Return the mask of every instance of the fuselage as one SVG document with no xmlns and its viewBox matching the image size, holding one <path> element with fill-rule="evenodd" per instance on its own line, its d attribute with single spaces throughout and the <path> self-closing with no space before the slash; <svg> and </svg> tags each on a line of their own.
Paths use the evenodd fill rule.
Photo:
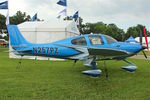
<svg viewBox="0 0 150 100">
<path fill-rule="evenodd" d="M 40 56 L 53 57 L 57 58 L 74 59 L 80 59 L 80 57 L 88 56 L 88 48 L 95 48 L 99 49 L 104 48 L 112 50 L 116 50 L 126 52 L 126 54 L 120 55 L 122 54 L 115 55 L 117 54 L 111 54 L 111 57 L 109 51 L 107 56 L 107 52 L 106 51 L 105 57 L 107 58 L 114 57 L 112 58 L 124 57 L 128 57 L 133 55 L 137 53 L 143 49 L 139 43 L 134 44 L 122 42 L 118 42 L 114 39 L 109 36 L 101 34 L 90 34 L 88 35 L 83 35 L 70 38 L 58 41 L 52 43 L 44 44 L 29 44 L 29 45 L 24 47 L 24 50 L 28 50 L 29 51 L 23 52 L 19 52 L 20 54 L 22 53 L 22 55 L 33 55 Z M 22 48 L 17 48 L 15 49 L 19 51 L 23 50 Z M 103 57 L 103 54 L 102 55 Z"/>
</svg>

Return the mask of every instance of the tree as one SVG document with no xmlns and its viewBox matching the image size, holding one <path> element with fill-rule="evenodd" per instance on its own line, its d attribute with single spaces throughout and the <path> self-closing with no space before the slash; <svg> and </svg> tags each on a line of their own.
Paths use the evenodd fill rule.
<svg viewBox="0 0 150 100">
<path fill-rule="evenodd" d="M 108 24 L 106 28 L 104 33 L 107 35 L 108 35 L 118 40 L 118 41 L 122 41 L 123 39 L 123 34 L 126 32 L 122 31 L 124 30 L 119 28 L 114 24 Z"/>
<path fill-rule="evenodd" d="M 16 25 L 21 23 L 27 21 L 31 20 L 30 15 L 26 15 L 25 11 L 23 14 L 21 11 L 17 11 L 17 12 L 14 16 L 10 17 L 10 24 L 15 24 Z M 6 19 L 6 17 L 5 16 L 0 14 L 0 31 L 1 31 L 6 29 L 6 23 L 5 25 Z M 3 38 L 7 40 L 10 38 L 7 36 L 5 37 Z M 0 38 L 2 38 L 1 36 Z"/>
<path fill-rule="evenodd" d="M 26 13 L 25 12 L 17 11 L 17 12 L 14 16 L 10 17 L 10 22 L 11 24 L 15 24 L 16 25 L 24 22 L 27 21 L 31 20 L 31 19 L 30 15 L 26 15 Z"/>
<path fill-rule="evenodd" d="M 31 19 L 30 15 L 26 15 L 26 13 L 24 12 L 22 13 L 21 11 L 17 11 L 17 12 L 14 16 L 10 17 L 10 24 L 15 24 L 16 25 L 26 21 L 32 20 Z M 0 14 L 0 32 L 2 29 L 6 29 L 6 24 L 5 26 L 6 18 L 5 16 Z"/>
<path fill-rule="evenodd" d="M 143 30 L 145 26 L 138 24 L 137 26 L 129 27 L 125 35 L 125 39 L 127 39 L 131 36 L 133 36 L 135 38 L 136 37 L 140 37 L 140 33 L 141 31 L 143 37 L 144 35 L 144 30 Z M 150 36 L 149 31 L 146 29 L 147 36 Z"/>
<path fill-rule="evenodd" d="M 5 20 L 6 20 L 5 16 L 0 14 L 0 31 L 2 31 L 2 29 L 6 29 Z"/>
<path fill-rule="evenodd" d="M 66 20 L 72 20 L 72 16 L 67 16 L 63 19 Z"/>
<path fill-rule="evenodd" d="M 86 23 L 84 29 L 83 30 L 84 35 L 85 34 L 89 33 L 88 34 L 92 32 L 93 33 L 101 34 L 105 34 L 111 36 L 116 39 L 120 41 L 121 41 L 123 37 L 121 33 L 124 33 L 123 29 L 118 28 L 115 24 L 107 24 L 109 25 L 102 23 L 104 22 L 99 22 L 95 23 Z"/>
<path fill-rule="evenodd" d="M 89 34 L 95 32 L 94 27 L 96 26 L 92 23 L 86 23 L 83 28 L 83 34 Z"/>
<path fill-rule="evenodd" d="M 79 26 L 78 24 L 79 31 L 82 35 L 83 32 L 83 26 L 84 28 L 83 20 L 80 16 L 79 18 Z M 74 20 L 77 21 L 77 19 Z"/>
<path fill-rule="evenodd" d="M 8 41 L 9 40 L 9 36 L 5 36 L 4 39 Z"/>
</svg>

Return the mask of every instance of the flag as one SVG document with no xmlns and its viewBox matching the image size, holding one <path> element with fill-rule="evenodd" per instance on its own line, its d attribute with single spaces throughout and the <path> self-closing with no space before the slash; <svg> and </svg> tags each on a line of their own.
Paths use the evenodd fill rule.
<svg viewBox="0 0 150 100">
<path fill-rule="evenodd" d="M 78 12 L 78 11 L 71 17 L 74 18 L 78 18 L 79 17 Z"/>
<path fill-rule="evenodd" d="M 56 3 L 59 5 L 63 6 L 67 6 L 67 1 L 65 0 L 60 0 Z"/>
<path fill-rule="evenodd" d="M 8 1 L 6 1 L 1 3 L 0 4 L 0 9 L 8 9 Z"/>
<path fill-rule="evenodd" d="M 6 20 L 5 24 L 8 25 L 9 25 L 10 21 L 9 23 L 9 11 L 7 11 Z"/>
<path fill-rule="evenodd" d="M 63 15 L 66 16 L 66 9 L 65 9 L 60 12 L 59 13 L 57 18 L 60 18 L 62 14 Z"/>
<path fill-rule="evenodd" d="M 36 21 L 37 19 L 37 13 L 32 17 L 31 21 Z"/>
<path fill-rule="evenodd" d="M 81 24 L 79 22 L 79 16 L 76 21 L 76 25 L 77 25 Z"/>
</svg>

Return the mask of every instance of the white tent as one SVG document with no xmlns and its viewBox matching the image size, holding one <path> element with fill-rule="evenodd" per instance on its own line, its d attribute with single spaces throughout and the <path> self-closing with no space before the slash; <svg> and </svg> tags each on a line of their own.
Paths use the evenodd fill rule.
<svg viewBox="0 0 150 100">
<path fill-rule="evenodd" d="M 57 20 L 54 22 L 36 22 L 38 21 L 32 22 L 25 22 L 21 24 L 18 25 L 18 27 L 20 31 L 27 41 L 28 41 L 32 43 L 50 43 L 55 41 L 64 39 L 69 37 L 76 36 L 80 35 L 79 31 L 75 22 L 73 21 L 63 21 Z M 18 58 L 21 56 L 16 56 L 12 51 L 10 54 L 10 58 Z M 26 56 L 23 58 L 35 59 L 35 57 L 30 57 Z M 38 57 L 38 59 L 42 59 L 42 57 Z M 10 49 L 11 51 L 11 46 Z M 48 58 L 43 58 L 46 59 Z"/>
</svg>

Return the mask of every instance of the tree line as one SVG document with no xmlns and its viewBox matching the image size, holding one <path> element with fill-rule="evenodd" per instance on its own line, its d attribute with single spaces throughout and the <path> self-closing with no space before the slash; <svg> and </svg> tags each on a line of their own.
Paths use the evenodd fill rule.
<svg viewBox="0 0 150 100">
<path fill-rule="evenodd" d="M 81 34 L 91 34 L 89 33 L 105 34 L 110 36 L 118 40 L 119 41 L 123 41 L 127 39 L 131 36 L 135 37 L 134 38 L 139 36 L 140 32 L 142 32 L 144 37 L 144 35 L 143 31 L 144 25 L 139 24 L 135 26 L 132 26 L 127 29 L 127 32 L 126 32 L 122 29 L 118 27 L 114 23 L 108 24 L 106 24 L 100 21 L 101 22 L 92 23 L 88 23 L 88 22 L 84 24 L 83 25 L 83 20 L 80 16 L 79 19 L 79 29 Z M 26 14 L 26 12 L 17 11 L 16 14 L 10 17 L 10 23 L 16 25 L 17 25 L 26 21 L 30 21 L 31 20 L 31 16 Z M 3 29 L 7 29 L 5 24 L 6 20 L 6 17 L 4 15 L 0 14 L 0 33 Z M 67 16 L 67 17 L 63 19 L 66 20 L 73 20 L 70 17 L 72 16 Z M 146 29 L 147 35 L 148 36 L 150 36 L 150 32 Z M 9 38 L 4 37 L 7 39 Z M 40 19 L 37 20 L 40 21 Z"/>
<path fill-rule="evenodd" d="M 134 26 L 129 27 L 126 32 L 122 29 L 118 27 L 114 23 L 108 24 L 102 23 L 104 22 L 89 23 L 82 24 L 83 20 L 84 19 L 80 18 L 80 32 L 83 34 L 96 33 L 100 34 L 99 33 L 108 35 L 114 38 L 119 41 L 123 41 L 127 39 L 131 36 L 133 36 L 135 38 L 140 36 L 140 34 L 141 32 L 144 37 L 144 27 L 146 26 L 139 24 L 138 24 Z M 150 33 L 145 27 L 147 36 L 150 36 Z"/>
</svg>

